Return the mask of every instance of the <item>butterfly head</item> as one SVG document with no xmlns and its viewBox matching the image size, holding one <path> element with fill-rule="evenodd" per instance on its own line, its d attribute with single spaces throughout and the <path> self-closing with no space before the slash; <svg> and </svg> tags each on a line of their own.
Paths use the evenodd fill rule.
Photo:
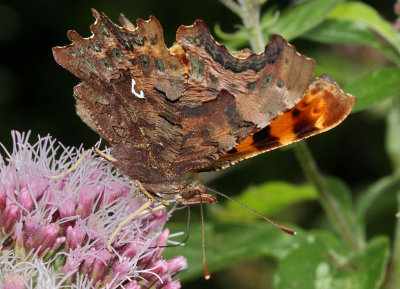
<svg viewBox="0 0 400 289">
<path fill-rule="evenodd" d="M 176 201 L 180 204 L 185 205 L 195 205 L 205 203 L 213 203 L 217 201 L 215 197 L 209 194 L 205 194 L 208 189 L 208 188 L 202 184 L 196 179 L 191 179 L 190 183 L 186 181 L 184 186 L 180 192 L 180 196 L 178 197 Z"/>
</svg>

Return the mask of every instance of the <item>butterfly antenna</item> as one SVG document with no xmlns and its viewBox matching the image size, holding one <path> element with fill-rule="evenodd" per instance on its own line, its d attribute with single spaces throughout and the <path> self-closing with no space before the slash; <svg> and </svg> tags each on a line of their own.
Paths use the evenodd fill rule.
<svg viewBox="0 0 400 289">
<path fill-rule="evenodd" d="M 201 215 L 202 231 L 202 245 L 203 263 L 203 272 L 205 280 L 209 280 L 211 276 L 208 267 L 206 263 L 205 241 L 205 234 L 204 217 L 203 204 L 201 194 L 200 195 L 200 211 Z"/>
<path fill-rule="evenodd" d="M 230 200 L 243 207 L 250 211 L 261 218 L 267 221 L 282 231 L 288 234 L 292 235 L 296 235 L 296 232 L 284 226 L 278 224 L 270 219 L 266 217 L 254 210 L 236 200 L 222 193 L 217 191 L 210 188 L 207 188 L 211 191 L 219 195 L 224 197 L 229 200 Z"/>
</svg>

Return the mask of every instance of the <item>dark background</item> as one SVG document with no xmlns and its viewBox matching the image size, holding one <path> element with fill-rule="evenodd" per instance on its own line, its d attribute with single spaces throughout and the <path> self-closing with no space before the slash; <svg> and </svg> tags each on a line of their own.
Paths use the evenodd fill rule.
<svg viewBox="0 0 400 289">
<path fill-rule="evenodd" d="M 205 20 L 212 32 L 215 24 L 219 23 L 224 31 L 234 31 L 234 25 L 240 23 L 239 18 L 224 7 L 220 2 L 212 0 L 194 1 L 137 0 L 125 1 L 60 1 L 40 0 L 38 1 L 4 1 L 0 3 L 0 140 L 7 148 L 11 148 L 10 130 L 26 131 L 31 130 L 33 135 L 45 135 L 50 134 L 66 145 L 78 146 L 83 143 L 88 149 L 98 140 L 98 136 L 93 132 L 76 116 L 72 94 L 72 88 L 80 81 L 54 62 L 51 47 L 69 44 L 66 34 L 69 29 L 75 30 L 84 37 L 90 36 L 89 25 L 94 22 L 90 7 L 105 12 L 116 24 L 120 11 L 134 23 L 137 18 L 148 19 L 150 14 L 156 16 L 163 26 L 167 47 L 174 42 L 176 30 L 180 25 L 191 25 L 196 18 Z M 385 119 L 381 115 L 367 112 L 352 115 L 334 131 L 312 138 L 308 142 L 322 172 L 342 178 L 355 190 L 390 172 L 390 164 L 384 150 Z M 301 182 L 305 178 L 291 149 L 283 149 L 246 161 L 223 173 L 205 176 L 211 180 L 210 185 L 225 193 L 235 194 L 247 186 L 271 180 L 286 180 L 290 182 Z M 356 60 L 345 54 L 346 47 L 330 47 L 296 39 L 293 43 L 301 53 L 317 58 L 320 52 L 330 49 L 343 57 L 350 57 L 360 68 L 357 73 L 361 76 L 366 73 L 362 70 L 363 55 Z M 386 19 L 392 21 L 396 18 L 392 11 L 393 1 L 364 1 L 375 7 Z M 311 227 L 320 211 L 318 206 L 310 205 L 297 223 L 304 227 Z M 392 224 L 388 221 L 385 226 L 370 226 L 370 233 L 388 233 L 393 229 Z M 291 1 L 268 1 L 268 7 L 274 5 L 282 10 Z M 386 60 L 382 60 L 381 65 L 387 65 Z M 221 272 L 221 279 L 228 273 Z M 365 58 L 371 56 L 366 52 Z"/>
</svg>

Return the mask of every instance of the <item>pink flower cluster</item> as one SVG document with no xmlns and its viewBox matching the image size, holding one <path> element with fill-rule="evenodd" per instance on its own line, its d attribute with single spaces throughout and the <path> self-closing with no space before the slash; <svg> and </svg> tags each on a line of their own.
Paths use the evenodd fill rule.
<svg viewBox="0 0 400 289">
<path fill-rule="evenodd" d="M 138 216 L 121 230 L 113 244 L 114 251 L 110 252 L 106 248 L 108 239 L 120 222 L 142 205 L 146 200 L 136 194 L 133 185 L 127 180 L 118 175 L 110 164 L 92 154 L 83 159 L 75 171 L 56 179 L 47 177 L 65 172 L 79 158 L 83 150 L 55 145 L 56 141 L 49 136 L 41 138 L 33 145 L 28 142 L 29 135 L 12 132 L 14 143 L 12 152 L 6 152 L 6 161 L 0 159 L 0 288 L 65 288 L 66 284 L 72 288 L 124 288 L 128 289 L 151 288 L 163 288 L 167 289 L 180 288 L 180 281 L 172 277 L 188 266 L 182 255 L 168 260 L 163 260 L 163 253 L 169 237 L 169 229 L 162 229 L 170 214 L 163 210 Z"/>
</svg>

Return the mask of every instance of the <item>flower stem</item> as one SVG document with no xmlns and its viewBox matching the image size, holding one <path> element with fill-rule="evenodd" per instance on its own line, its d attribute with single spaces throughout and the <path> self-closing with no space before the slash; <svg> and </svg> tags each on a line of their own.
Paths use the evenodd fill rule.
<svg viewBox="0 0 400 289">
<path fill-rule="evenodd" d="M 392 98 L 392 105 L 389 110 L 387 117 L 387 123 L 386 138 L 385 142 L 386 150 L 390 159 L 392 163 L 394 174 L 400 174 L 400 159 L 399 155 L 400 151 L 399 144 L 400 139 L 399 135 L 400 131 L 399 129 L 400 125 L 400 96 Z M 388 275 L 387 286 L 384 288 L 392 289 L 396 289 L 400 283 L 400 212 L 400 190 L 397 194 L 398 212 L 396 216 L 396 222 L 395 233 L 393 243 L 392 261 L 390 265 L 390 274 Z"/>
<path fill-rule="evenodd" d="M 358 239 L 347 223 L 344 219 L 331 193 L 327 187 L 307 146 L 304 140 L 294 147 L 294 150 L 299 161 L 308 178 L 317 190 L 319 195 L 319 199 L 324 209 L 327 214 L 329 219 L 333 226 L 348 244 L 351 247 L 355 249 L 359 249 L 363 246 L 358 241 Z"/>
<path fill-rule="evenodd" d="M 265 42 L 263 36 L 262 30 L 260 24 L 260 19 L 261 1 L 257 0 L 238 0 L 242 8 L 242 19 L 243 23 L 246 28 L 252 28 L 252 37 L 250 37 L 250 44 L 253 50 L 257 52 L 262 52 L 265 47 Z"/>
<path fill-rule="evenodd" d="M 237 0 L 237 3 L 233 0 L 220 0 L 221 4 L 222 3 L 241 18 L 245 28 L 248 28 L 252 30 L 251 36 L 249 39 L 250 45 L 253 51 L 260 52 L 264 50 L 265 44 L 262 31 L 260 24 L 260 17 L 261 5 L 266 1 L 254 0 Z"/>
</svg>

